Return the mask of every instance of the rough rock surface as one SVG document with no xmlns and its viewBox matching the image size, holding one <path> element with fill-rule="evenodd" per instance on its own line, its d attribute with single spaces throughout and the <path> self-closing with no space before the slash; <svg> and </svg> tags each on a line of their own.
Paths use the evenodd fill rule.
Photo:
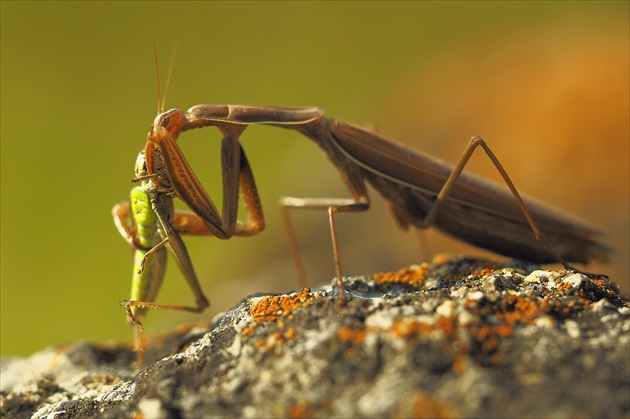
<svg viewBox="0 0 630 419">
<path fill-rule="evenodd" d="M 125 345 L 81 343 L 42 351 L 26 359 L 2 359 L 0 413 L 10 418 L 173 417 L 240 416 L 249 417 L 449 417 L 466 416 L 609 417 L 630 415 L 630 303 L 607 278 L 594 279 L 570 271 L 550 272 L 514 263 L 510 266 L 484 261 L 459 258 L 440 263 L 419 265 L 393 272 L 345 279 L 347 304 L 340 310 L 336 308 L 337 287 L 327 287 L 276 296 L 251 296 L 209 326 L 184 328 L 168 335 L 147 338 L 147 360 L 142 370 L 132 368 L 136 355 Z"/>
</svg>

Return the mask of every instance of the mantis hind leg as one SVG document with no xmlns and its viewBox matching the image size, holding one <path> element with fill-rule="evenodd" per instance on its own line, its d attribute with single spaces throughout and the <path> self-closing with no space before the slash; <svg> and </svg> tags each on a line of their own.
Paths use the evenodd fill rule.
<svg viewBox="0 0 630 419">
<path fill-rule="evenodd" d="M 302 209 L 313 209 L 326 210 L 328 214 L 336 274 L 338 282 L 339 294 L 338 304 L 341 308 L 344 302 L 344 290 L 338 242 L 336 228 L 335 215 L 339 213 L 361 212 L 366 211 L 369 207 L 369 200 L 367 196 L 362 196 L 358 200 L 350 199 L 318 198 L 301 198 L 285 197 L 280 199 L 280 203 L 285 229 L 294 261 L 297 269 L 299 285 L 302 287 L 306 285 L 306 275 L 303 262 L 300 256 L 294 229 L 289 214 L 289 209 L 299 208 Z"/>
<path fill-rule="evenodd" d="M 545 238 L 542 233 L 540 228 L 527 208 L 523 200 L 509 176 L 496 156 L 481 137 L 475 136 L 469 140 L 461 158 L 440 190 L 434 203 L 424 218 L 421 228 L 428 228 L 433 224 L 440 210 L 448 198 L 465 166 L 476 149 L 481 146 L 484 151 L 502 177 L 516 201 L 536 237 L 547 249 L 553 257 L 567 269 L 577 271 L 577 270 L 567 263 L 565 259 L 557 252 L 553 248 Z"/>
</svg>

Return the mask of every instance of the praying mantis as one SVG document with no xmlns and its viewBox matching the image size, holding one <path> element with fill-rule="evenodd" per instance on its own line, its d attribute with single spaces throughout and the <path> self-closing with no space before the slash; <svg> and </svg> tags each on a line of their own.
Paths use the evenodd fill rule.
<svg viewBox="0 0 630 419">
<path fill-rule="evenodd" d="M 261 124 L 296 130 L 316 142 L 336 167 L 353 198 L 282 198 L 280 202 L 291 248 L 299 271 L 303 271 L 288 210 L 297 208 L 326 210 L 328 214 L 339 289 L 339 299 L 343 305 L 343 286 L 335 220 L 337 213 L 366 211 L 370 204 L 366 184 L 371 184 L 386 201 L 398 225 L 403 228 L 415 227 L 421 229 L 433 226 L 444 232 L 469 243 L 501 254 L 540 263 L 560 262 L 565 268 L 576 270 L 568 262 L 587 263 L 594 260 L 606 261 L 609 248 L 598 240 L 599 230 L 587 223 L 556 208 L 519 194 L 503 167 L 482 138 L 474 137 L 470 140 L 458 165 L 452 166 L 426 154 L 413 150 L 370 131 L 326 117 L 321 109 L 250 105 L 196 105 L 185 112 L 179 109 L 172 109 L 157 116 L 153 127 L 163 127 L 159 135 L 148 135 L 146 148 L 147 162 L 157 149 L 162 156 L 165 169 L 169 173 L 173 192 L 199 217 L 210 233 L 222 239 L 228 239 L 234 235 L 256 235 L 265 225 L 252 171 L 238 140 L 248 125 Z M 195 175 L 177 143 L 179 135 L 188 130 L 215 125 L 222 133 L 221 162 L 223 185 L 223 209 L 220 213 Z M 508 186 L 504 187 L 462 170 L 477 147 L 482 147 Z M 237 221 L 239 189 L 249 216 L 245 222 Z"/>
<path fill-rule="evenodd" d="M 259 234 L 264 228 L 264 217 L 252 170 L 239 139 L 249 125 L 260 124 L 295 130 L 315 142 L 337 168 L 352 198 L 281 198 L 280 204 L 290 246 L 300 277 L 304 277 L 304 271 L 289 213 L 292 209 L 324 209 L 328 214 L 338 288 L 338 305 L 344 305 L 344 291 L 335 217 L 339 213 L 365 212 L 370 206 L 367 183 L 385 199 L 398 227 L 424 229 L 432 227 L 465 242 L 504 255 L 540 263 L 560 262 L 566 269 L 577 270 L 568 263 L 588 263 L 595 260 L 605 262 L 611 249 L 600 240 L 601 232 L 594 226 L 554 207 L 520 194 L 497 158 L 481 137 L 471 137 L 458 164 L 454 166 L 390 140 L 379 134 L 326 116 L 321 109 L 252 105 L 196 105 L 187 110 L 171 109 L 156 116 L 136 166 L 136 178 L 149 203 L 140 209 L 121 203 L 114 208 L 114 219 L 121 234 L 136 251 L 137 275 L 146 277 L 134 281 L 151 283 L 144 290 L 132 291 L 131 300 L 123 300 L 130 323 L 141 326 L 136 317 L 149 307 L 202 312 L 209 304 L 202 291 L 180 234 L 213 235 L 220 239 Z M 195 174 L 177 143 L 180 134 L 189 130 L 213 126 L 221 131 L 221 166 L 223 189 L 223 206 L 220 212 Z M 196 307 L 165 305 L 152 303 L 162 280 L 165 261 L 165 245 L 175 257 L 196 298 Z M 483 149 L 506 183 L 506 187 L 464 170 L 465 165 L 478 147 Z M 151 224 L 153 234 L 146 243 L 138 224 L 145 214 L 154 215 Z M 172 211 L 172 197 L 178 197 L 193 213 Z M 247 215 L 244 221 L 238 219 L 239 194 L 243 200 Z"/>
</svg>

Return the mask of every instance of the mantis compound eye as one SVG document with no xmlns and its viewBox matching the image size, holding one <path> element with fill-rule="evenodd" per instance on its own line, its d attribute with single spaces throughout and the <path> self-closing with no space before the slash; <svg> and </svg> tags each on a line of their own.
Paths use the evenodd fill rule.
<svg viewBox="0 0 630 419">
<path fill-rule="evenodd" d="M 167 128 L 170 123 L 171 119 L 171 117 L 170 116 L 166 116 L 160 123 L 160 126 L 164 128 Z"/>
</svg>

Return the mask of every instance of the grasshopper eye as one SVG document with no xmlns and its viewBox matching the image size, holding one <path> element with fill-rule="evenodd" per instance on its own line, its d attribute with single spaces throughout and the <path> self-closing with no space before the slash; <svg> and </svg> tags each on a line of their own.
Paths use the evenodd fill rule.
<svg viewBox="0 0 630 419">
<path fill-rule="evenodd" d="M 156 174 L 158 182 L 163 186 L 169 188 L 172 186 L 168 173 L 165 168 L 159 168 Z"/>
<path fill-rule="evenodd" d="M 135 172 L 137 176 L 139 176 L 146 175 L 148 171 L 147 168 L 145 155 L 144 151 L 143 151 L 138 154 L 135 166 Z"/>
</svg>

